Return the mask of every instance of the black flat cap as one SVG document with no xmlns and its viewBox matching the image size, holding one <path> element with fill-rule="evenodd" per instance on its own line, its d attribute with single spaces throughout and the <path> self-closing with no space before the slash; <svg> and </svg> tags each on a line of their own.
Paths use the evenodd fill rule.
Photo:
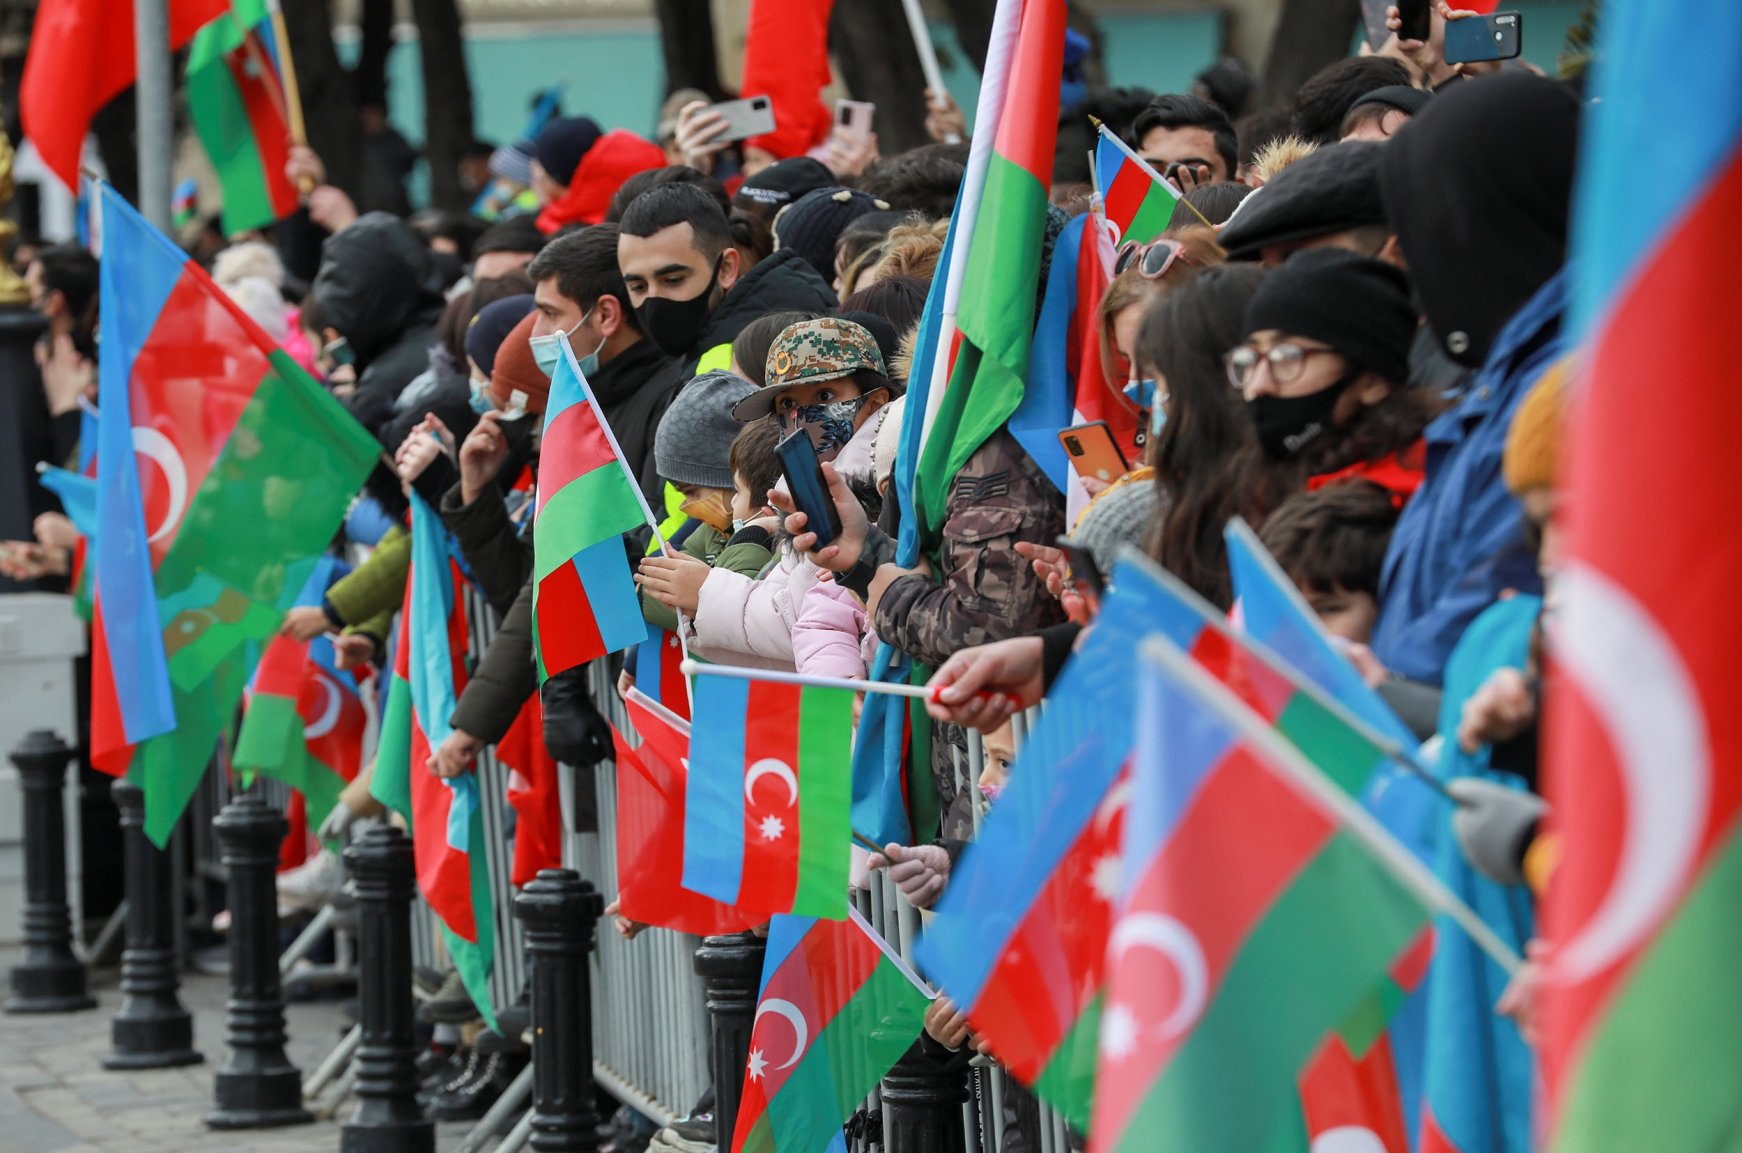
<svg viewBox="0 0 1742 1153">
<path fill-rule="evenodd" d="M 1431 97 L 1429 91 L 1408 86 L 1394 85 L 1375 89 L 1358 98 L 1350 107 L 1350 111 L 1368 104 L 1377 104 L 1403 112 L 1413 117 L 1426 107 Z"/>
<path fill-rule="evenodd" d="M 1358 227 L 1386 223 L 1378 178 L 1379 161 L 1386 143 L 1350 141 L 1324 147 L 1291 165 L 1245 201 L 1217 238 L 1233 259 L 1257 259 L 1264 247 L 1308 240 Z"/>
</svg>

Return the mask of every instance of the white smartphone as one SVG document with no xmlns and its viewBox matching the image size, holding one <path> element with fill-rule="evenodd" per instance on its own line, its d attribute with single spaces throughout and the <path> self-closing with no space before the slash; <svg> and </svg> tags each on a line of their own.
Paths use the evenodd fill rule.
<svg viewBox="0 0 1742 1153">
<path fill-rule="evenodd" d="M 875 110 L 875 103 L 841 99 L 836 102 L 835 123 L 842 134 L 864 140 L 871 135 Z"/>
<path fill-rule="evenodd" d="M 757 96 L 711 105 L 708 110 L 723 117 L 727 125 L 726 133 L 715 139 L 727 142 L 742 140 L 754 136 L 770 133 L 775 130 L 775 119 L 771 99 L 767 96 Z"/>
</svg>

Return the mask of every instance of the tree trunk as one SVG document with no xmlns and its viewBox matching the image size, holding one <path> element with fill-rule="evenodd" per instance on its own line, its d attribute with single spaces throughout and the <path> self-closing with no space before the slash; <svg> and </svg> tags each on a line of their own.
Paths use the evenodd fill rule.
<svg viewBox="0 0 1742 1153">
<path fill-rule="evenodd" d="M 900 0 L 836 0 L 831 15 L 829 34 L 831 53 L 854 100 L 874 102 L 877 106 L 874 124 L 882 154 L 891 155 L 930 142 L 925 133 L 924 74 Z"/>
<path fill-rule="evenodd" d="M 1288 102 L 1302 83 L 1327 65 L 1347 56 L 1360 18 L 1360 0 L 1284 0 L 1284 5 L 1274 32 L 1264 71 L 1259 95 L 1251 107 L 1262 108 Z"/>
<path fill-rule="evenodd" d="M 354 197 L 360 195 L 362 167 L 360 123 L 351 75 L 341 66 L 332 40 L 330 0 L 302 0 L 282 6 L 298 80 L 309 144 L 324 162 L 329 182 Z"/>
<path fill-rule="evenodd" d="M 719 100 L 728 97 L 720 81 L 715 52 L 715 37 L 710 0 L 653 0 L 659 26 L 665 70 L 665 91 L 667 95 L 681 88 L 695 88 L 707 93 L 712 100 Z"/>
<path fill-rule="evenodd" d="M 976 71 L 983 74 L 997 0 L 944 0 L 944 5 L 955 27 L 959 44 Z"/>
<path fill-rule="evenodd" d="M 362 0 L 359 17 L 360 33 L 359 57 L 351 72 L 357 105 L 377 105 L 384 109 L 388 107 L 386 74 L 388 57 L 393 46 L 394 0 Z"/>
<path fill-rule="evenodd" d="M 94 114 L 91 126 L 108 180 L 120 195 L 130 203 L 138 203 L 137 101 L 135 88 L 130 86 Z"/>
<path fill-rule="evenodd" d="M 452 210 L 465 210 L 467 197 L 460 184 L 458 165 L 463 151 L 472 140 L 474 127 L 472 93 L 465 59 L 461 17 L 455 0 L 412 0 L 412 12 L 419 34 L 425 102 L 425 156 L 429 165 L 431 202 L 433 207 Z"/>
</svg>

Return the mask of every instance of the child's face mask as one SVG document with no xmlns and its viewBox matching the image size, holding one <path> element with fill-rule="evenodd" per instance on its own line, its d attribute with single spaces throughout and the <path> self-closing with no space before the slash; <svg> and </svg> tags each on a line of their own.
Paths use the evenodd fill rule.
<svg viewBox="0 0 1742 1153">
<path fill-rule="evenodd" d="M 680 507 L 681 511 L 722 533 L 731 532 L 733 524 L 732 512 L 727 497 L 720 490 L 705 490 L 686 497 Z"/>
<path fill-rule="evenodd" d="M 828 462 L 852 439 L 856 428 L 856 418 L 868 397 L 861 396 L 852 399 L 822 404 L 801 405 L 784 411 L 781 415 L 783 428 L 789 432 L 803 429 L 811 439 L 820 461 Z"/>
</svg>

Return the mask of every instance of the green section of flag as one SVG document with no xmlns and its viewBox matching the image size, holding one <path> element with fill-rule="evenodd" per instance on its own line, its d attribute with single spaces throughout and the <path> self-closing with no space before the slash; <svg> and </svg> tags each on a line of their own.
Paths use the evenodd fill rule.
<svg viewBox="0 0 1742 1153">
<path fill-rule="evenodd" d="M 851 759 L 854 694 L 845 690 L 807 687 L 800 694 L 797 774 L 801 799 L 799 865 L 793 912 L 839 920 L 845 915 L 845 897 L 851 853 Z"/>
<path fill-rule="evenodd" d="M 1346 793 L 1359 800 L 1364 794 L 1373 775 L 1388 762 L 1378 746 L 1334 712 L 1330 707 L 1305 691 L 1297 690 L 1277 715 L 1274 726 L 1277 731 Z"/>
<path fill-rule="evenodd" d="M 1088 1131 L 1098 1055 L 1099 1027 L 1105 1000 L 1104 986 L 1085 1007 L 1064 1037 L 1033 1086 L 1035 1093 L 1060 1112 L 1080 1131 Z"/>
<path fill-rule="evenodd" d="M 1195 1153 L 1248 1153 L 1268 1146 L 1298 1095 L 1297 1076 L 1318 1045 L 1370 995 L 1396 958 L 1429 922 L 1426 910 L 1347 833 L 1338 833 L 1312 858 L 1246 939 L 1202 1017 L 1132 1116 L 1115 1147 L 1122 1150 L 1188 1149 Z"/>
<path fill-rule="evenodd" d="M 1133 241 L 1146 244 L 1162 234 L 1169 227 L 1178 199 L 1165 184 L 1158 184 L 1152 181 L 1131 223 L 1122 236 L 1120 241 Z"/>
<path fill-rule="evenodd" d="M 1032 174 L 1002 156 L 992 156 L 969 250 L 958 324 L 963 340 L 934 422 L 926 437 L 916 471 L 915 500 L 923 534 L 932 539 L 941 529 L 951 481 L 974 452 L 1007 421 L 1022 401 L 1037 302 L 1049 191 Z"/>
<path fill-rule="evenodd" d="M 410 683 L 397 673 L 390 682 L 387 701 L 383 711 L 375 760 L 370 782 L 371 795 L 391 810 L 401 815 L 409 825 L 413 813 L 410 789 L 410 759 L 412 708 Z"/>
<path fill-rule="evenodd" d="M 467 941 L 443 926 L 444 937 L 449 955 L 460 975 L 468 993 L 488 1027 L 493 1031 L 498 1030 L 488 982 L 494 963 L 495 907 L 484 836 L 481 804 L 471 813 L 469 834 L 470 898 L 477 938 L 475 942 Z M 434 834 L 445 837 L 447 830 L 437 829 Z"/>
<path fill-rule="evenodd" d="M 256 692 L 249 701 L 231 759 L 235 767 L 249 774 L 254 772 L 289 785 L 302 793 L 308 826 L 316 829 L 333 809 L 346 782 L 340 774 L 314 757 L 308 750 L 304 724 L 295 701 L 283 696 Z"/>
<path fill-rule="evenodd" d="M 1742 1148 L 1742 1030 L 1742 982 L 1737 981 L 1737 958 L 1742 955 L 1742 922 L 1736 915 L 1737 896 L 1742 893 L 1742 837 L 1733 828 L 1680 906 L 1613 993 L 1612 1002 L 1586 1039 L 1584 1052 L 1572 1064 L 1550 1153 L 1636 1153 L 1643 1150 L 1731 1153 Z"/>
<path fill-rule="evenodd" d="M 614 459 L 578 477 L 545 498 L 538 510 L 535 540 L 535 581 L 541 581 L 555 569 L 570 562 L 579 552 L 612 537 L 619 536 L 645 523 L 645 517 L 623 470 Z"/>
</svg>

